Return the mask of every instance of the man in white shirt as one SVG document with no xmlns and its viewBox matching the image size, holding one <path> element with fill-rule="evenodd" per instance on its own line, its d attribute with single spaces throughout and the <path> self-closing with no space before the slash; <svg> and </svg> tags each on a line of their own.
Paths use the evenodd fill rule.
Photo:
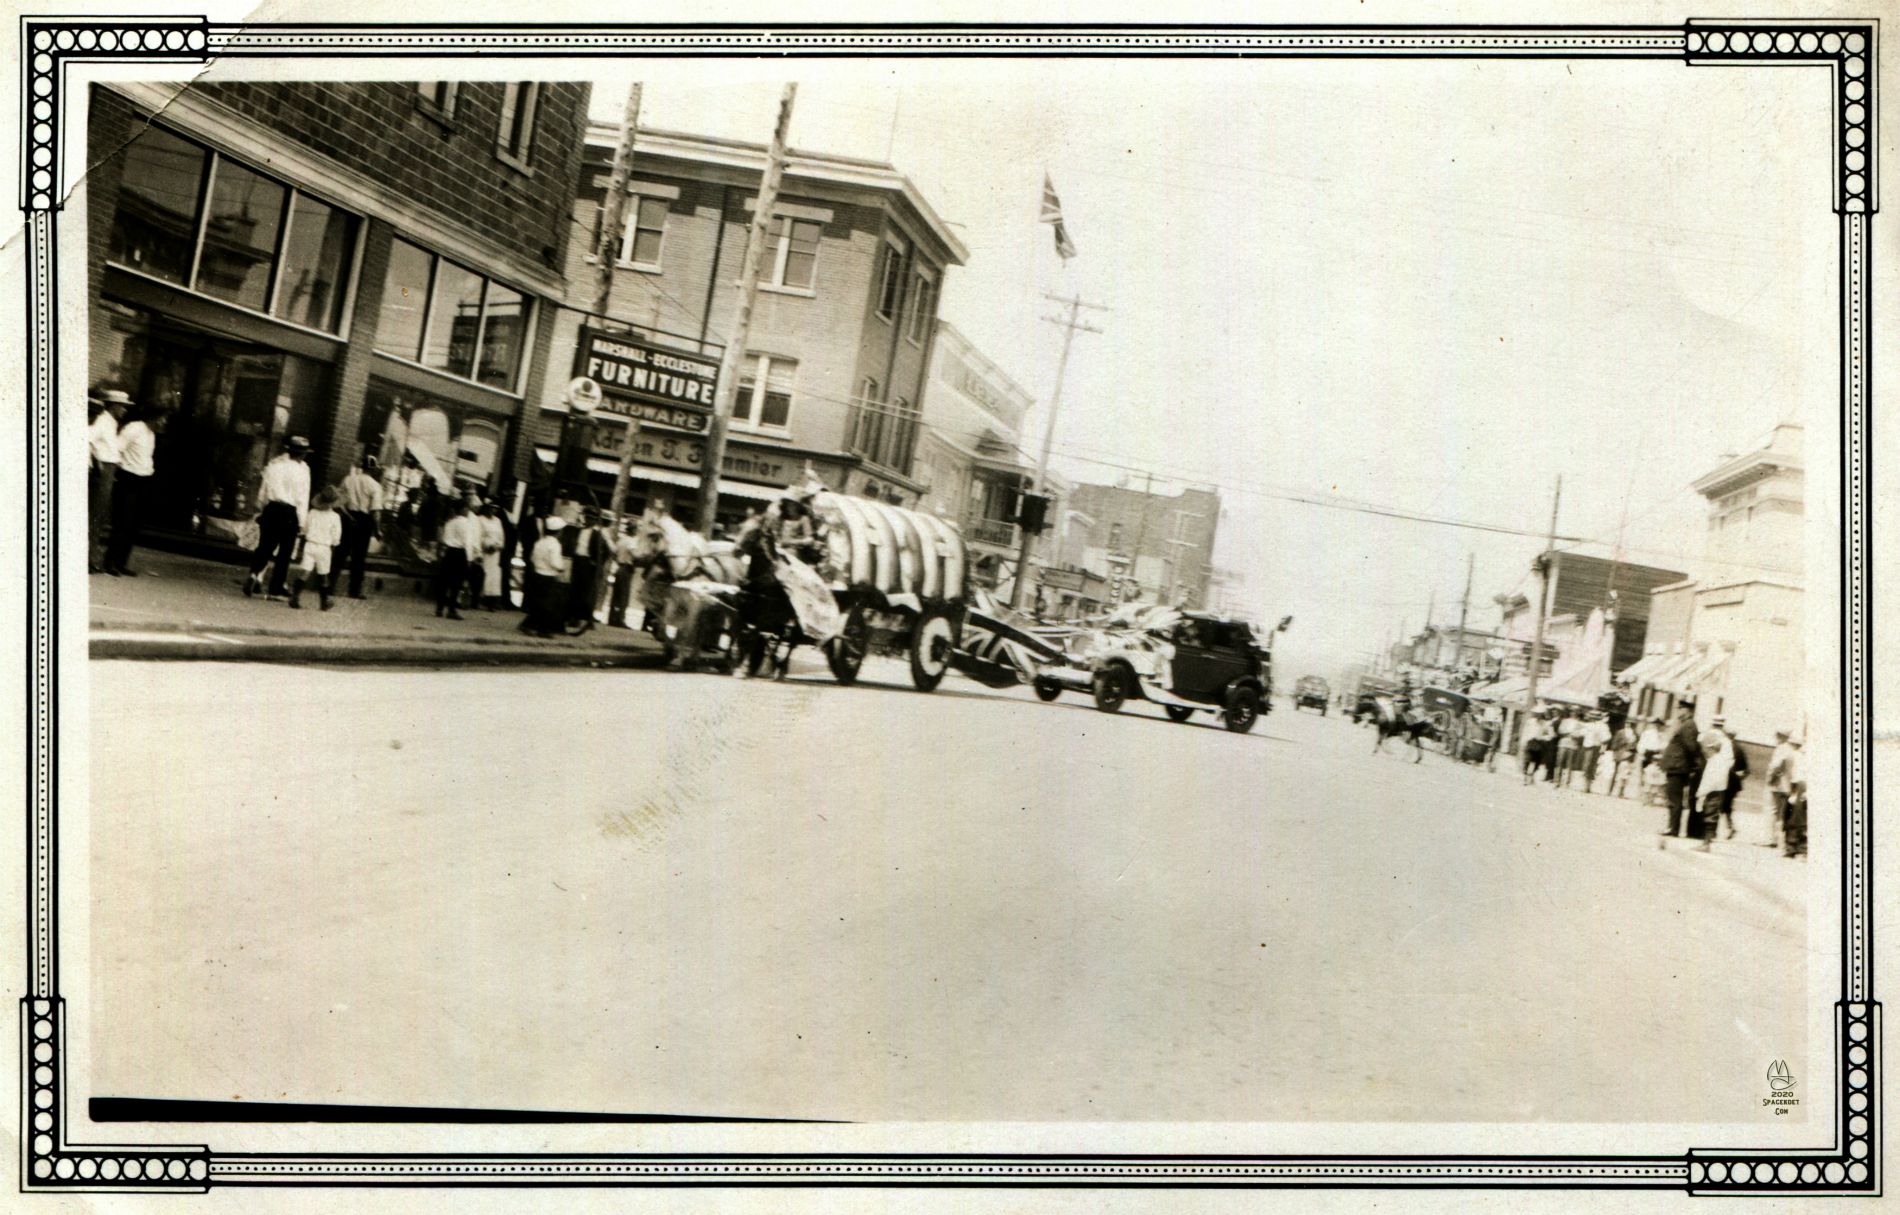
<svg viewBox="0 0 1900 1215">
<path fill-rule="evenodd" d="M 440 535 L 436 615 L 455 620 L 463 619 L 458 609 L 458 600 L 467 582 L 471 556 L 478 555 L 481 544 L 481 528 L 475 512 L 475 499 L 471 496 L 460 503 L 455 515 L 446 522 Z"/>
<path fill-rule="evenodd" d="M 104 572 L 116 576 L 136 576 L 128 563 L 142 524 L 141 499 L 155 471 L 156 435 L 164 429 L 166 416 L 162 410 L 148 408 L 137 413 L 118 430 L 119 465 L 113 482 L 110 535 L 104 561 Z"/>
<path fill-rule="evenodd" d="M 307 458 L 310 444 L 300 435 L 287 439 L 284 452 L 265 466 L 258 492 L 259 514 L 259 543 L 243 590 L 248 597 L 264 589 L 263 570 L 271 565 L 268 595 L 274 600 L 287 596 L 287 576 L 293 551 L 309 508 L 310 480 Z"/>
<path fill-rule="evenodd" d="M 113 486 L 120 459 L 120 423 L 132 403 L 129 395 L 119 390 L 107 390 L 99 393 L 101 407 L 88 428 L 89 467 L 88 490 L 89 516 L 89 573 L 103 572 Z"/>
<path fill-rule="evenodd" d="M 569 590 L 569 565 L 560 534 L 566 525 L 565 520 L 557 515 L 548 517 L 543 524 L 543 534 L 531 549 L 528 611 L 520 630 L 546 639 L 564 632 L 564 618 Z"/>
<path fill-rule="evenodd" d="M 329 582 L 329 593 L 334 596 L 345 567 L 349 570 L 348 594 L 351 599 L 362 599 L 368 545 L 377 532 L 380 514 L 384 507 L 383 489 L 380 482 L 381 466 L 375 455 L 365 455 L 358 466 L 350 470 L 338 487 L 338 510 L 342 523 L 343 538 L 338 547 Z"/>
</svg>

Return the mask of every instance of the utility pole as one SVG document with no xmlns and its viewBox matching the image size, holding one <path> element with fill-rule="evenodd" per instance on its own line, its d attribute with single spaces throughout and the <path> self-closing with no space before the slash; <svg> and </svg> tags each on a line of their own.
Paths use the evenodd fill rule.
<svg viewBox="0 0 1900 1215">
<path fill-rule="evenodd" d="M 700 532 L 710 535 L 715 517 L 719 481 L 726 445 L 727 433 L 743 363 L 765 247 L 772 229 L 774 209 L 786 159 L 789 129 L 797 87 L 796 82 L 785 85 L 750 230 L 739 283 L 737 309 L 722 358 L 716 391 L 714 412 L 710 420 L 699 489 L 697 519 Z"/>
<path fill-rule="evenodd" d="M 601 224 L 596 249 L 597 293 L 593 313 L 608 316 L 614 275 L 625 218 L 626 204 L 642 96 L 642 84 L 636 80 L 630 87 L 624 110 L 621 137 L 617 145 L 602 212 Z M 609 508 L 617 527 L 624 511 L 640 424 L 638 418 L 630 414 L 626 418 L 623 448 L 616 472 Z"/>
<path fill-rule="evenodd" d="M 1468 555 L 1467 578 L 1461 603 L 1458 630 L 1458 637 L 1454 667 L 1462 671 L 1465 649 L 1467 620 L 1475 562 L 1475 551 Z"/>
<path fill-rule="evenodd" d="M 1066 318 L 1046 317 L 1042 319 L 1064 327 L 1064 337 L 1044 430 L 1035 479 L 1032 483 L 1032 492 L 1046 492 L 1049 463 L 1056 420 L 1073 337 L 1077 329 L 1098 334 L 1103 331 L 1078 320 L 1082 308 L 1106 312 L 1105 306 L 1083 302 L 1079 297 L 1062 298 L 1045 292 L 1045 298 L 1070 306 Z M 1029 577 L 1029 561 L 1034 536 L 1027 528 L 1022 528 L 1018 564 L 1010 601 L 1011 609 L 1021 610 Z"/>
<path fill-rule="evenodd" d="M 1527 684 L 1527 702 L 1533 711 L 1536 707 L 1536 696 L 1544 645 L 1545 616 L 1550 587 L 1549 557 L 1554 544 L 1561 493 L 1561 474 L 1556 480 L 1547 545 L 1537 562 L 1540 576 L 1540 589 L 1536 617 L 1536 625 Z"/>
</svg>

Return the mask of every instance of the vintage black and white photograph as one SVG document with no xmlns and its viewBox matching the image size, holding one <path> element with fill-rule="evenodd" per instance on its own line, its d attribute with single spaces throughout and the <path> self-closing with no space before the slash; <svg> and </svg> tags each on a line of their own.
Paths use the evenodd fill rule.
<svg viewBox="0 0 1900 1215">
<path fill-rule="evenodd" d="M 469 52 L 299 59 L 293 39 L 224 58 L 180 32 L 180 57 L 63 68 L 57 258 L 56 534 L 61 1092 L 25 1162 L 137 1180 L 137 1160 L 52 1156 L 55 1117 L 94 1139 L 212 1144 L 212 1166 L 162 1180 L 217 1186 L 220 1144 L 351 1150 L 367 1126 L 428 1123 L 431 1150 L 457 1152 L 456 1127 L 671 1135 L 670 1146 L 784 1131 L 809 1151 L 853 1150 L 881 1125 L 995 1146 L 1036 1127 L 1099 1123 L 1116 1150 L 1158 1150 L 1231 1124 L 1286 1128 L 1237 1149 L 1263 1155 L 1396 1124 L 1415 1146 L 1472 1127 L 1459 1152 L 1674 1156 L 1702 1147 L 1780 1150 L 1763 1182 L 1878 1186 L 1867 1024 L 1858 966 L 1864 857 L 1865 601 L 1867 259 L 1894 246 L 1874 203 L 1874 12 L 1731 34 L 1803 71 L 1704 62 L 1728 48 L 1676 10 L 1628 5 L 1557 51 L 1515 56 L 1508 36 L 1397 53 L 1176 55 L 947 44 L 897 56 L 837 38 L 825 54 Z"/>
</svg>

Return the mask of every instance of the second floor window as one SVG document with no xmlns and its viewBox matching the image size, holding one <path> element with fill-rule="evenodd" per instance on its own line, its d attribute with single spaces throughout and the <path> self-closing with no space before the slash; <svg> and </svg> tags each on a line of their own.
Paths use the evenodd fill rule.
<svg viewBox="0 0 1900 1215">
<path fill-rule="evenodd" d="M 767 247 L 772 259 L 768 282 L 773 286 L 806 291 L 812 290 L 815 282 L 815 266 L 822 229 L 820 222 L 779 216 L 774 223 L 772 244 Z"/>
<path fill-rule="evenodd" d="M 535 126 L 539 87 L 538 82 L 508 82 L 504 89 L 497 143 L 497 155 L 525 170 L 529 164 Z"/>
<path fill-rule="evenodd" d="M 919 267 L 912 277 L 907 327 L 909 340 L 919 345 L 923 344 L 928 336 L 936 308 L 937 284 L 935 278 Z"/>
<path fill-rule="evenodd" d="M 618 256 L 620 264 L 653 269 L 659 268 L 667 214 L 669 207 L 666 199 L 629 197 Z"/>
<path fill-rule="evenodd" d="M 896 318 L 900 304 L 902 285 L 903 252 L 886 240 L 881 246 L 880 270 L 878 287 L 877 314 L 885 320 L 890 321 Z"/>
<path fill-rule="evenodd" d="M 743 429 L 788 431 L 797 363 L 792 359 L 762 354 L 751 359 L 742 374 L 735 394 L 732 417 L 735 426 Z"/>
</svg>

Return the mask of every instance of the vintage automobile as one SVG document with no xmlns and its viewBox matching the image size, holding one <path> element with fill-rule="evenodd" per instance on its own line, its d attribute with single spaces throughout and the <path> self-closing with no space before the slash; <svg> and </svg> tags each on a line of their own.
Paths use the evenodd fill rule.
<svg viewBox="0 0 1900 1215">
<path fill-rule="evenodd" d="M 1328 715 L 1330 699 L 1330 688 L 1326 680 L 1320 677 L 1310 675 L 1301 678 L 1295 685 L 1294 696 L 1294 704 L 1296 709 L 1309 707 L 1316 708 L 1324 715 Z"/>
<path fill-rule="evenodd" d="M 1038 696 L 1051 701 L 1065 688 L 1090 691 L 1099 710 L 1118 713 L 1131 699 L 1159 704 L 1171 721 L 1188 722 L 1197 711 L 1218 715 L 1229 732 L 1248 733 L 1263 712 L 1270 711 L 1270 650 L 1257 641 L 1248 623 L 1211 614 L 1160 608 L 1150 610 L 1131 626 L 1103 630 L 1076 663 L 1042 667 L 1033 683 Z"/>
</svg>

